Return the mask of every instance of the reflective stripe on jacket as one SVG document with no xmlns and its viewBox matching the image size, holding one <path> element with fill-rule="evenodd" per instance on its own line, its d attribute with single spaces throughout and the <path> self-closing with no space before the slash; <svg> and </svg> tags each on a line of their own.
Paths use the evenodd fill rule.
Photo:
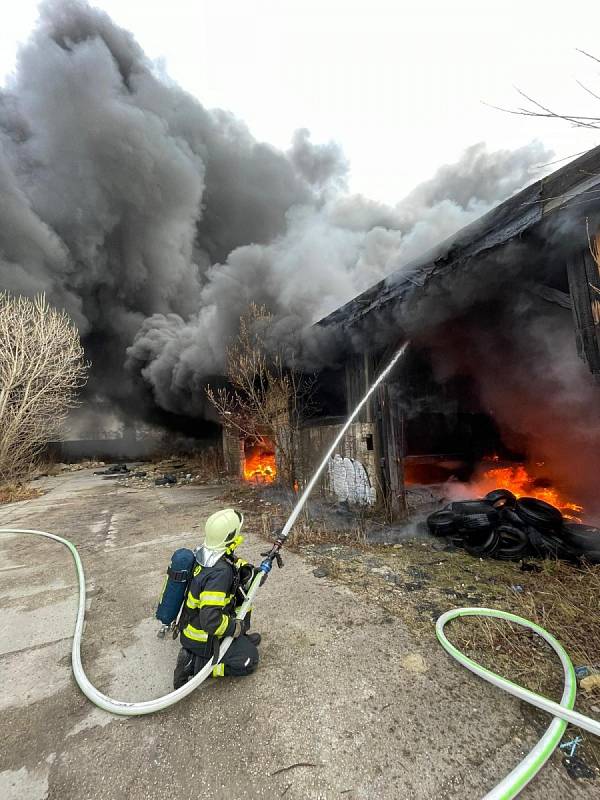
<svg viewBox="0 0 600 800">
<path fill-rule="evenodd" d="M 232 564 L 225 558 L 221 558 L 211 567 L 197 566 L 188 593 L 185 610 L 185 623 L 180 639 L 183 647 L 203 655 L 208 655 L 209 649 L 207 645 L 210 636 L 221 638 L 232 634 L 235 627 L 235 598 L 232 593 L 236 583 L 236 572 Z"/>
</svg>

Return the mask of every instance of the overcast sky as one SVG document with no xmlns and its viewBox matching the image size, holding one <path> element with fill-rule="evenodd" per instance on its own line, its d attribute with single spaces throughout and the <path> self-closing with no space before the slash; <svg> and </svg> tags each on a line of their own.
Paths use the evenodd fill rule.
<svg viewBox="0 0 600 800">
<path fill-rule="evenodd" d="M 591 0 L 544 0 L 418 0 L 167 0 L 97 0 L 93 4 L 106 10 L 118 24 L 132 31 L 151 59 L 160 59 L 169 75 L 206 105 L 227 108 L 246 121 L 255 137 L 287 149 L 294 129 L 308 127 L 315 141 L 337 140 L 351 162 L 351 189 L 383 201 L 394 202 L 443 163 L 454 160 L 466 146 L 483 139 L 492 147 L 514 148 L 538 137 L 555 151 L 557 158 L 578 153 L 600 142 L 600 136 L 553 120 L 527 119 L 493 110 L 481 102 L 515 108 L 520 102 L 515 85 L 540 101 L 567 113 L 600 114 L 600 103 L 575 84 L 578 79 L 600 95 L 600 65 L 574 51 L 577 47 L 600 56 L 598 37 L 599 6 Z M 14 69 L 19 43 L 24 42 L 35 23 L 38 0 L 4 1 L 0 34 L 0 74 L 4 82 Z"/>
</svg>

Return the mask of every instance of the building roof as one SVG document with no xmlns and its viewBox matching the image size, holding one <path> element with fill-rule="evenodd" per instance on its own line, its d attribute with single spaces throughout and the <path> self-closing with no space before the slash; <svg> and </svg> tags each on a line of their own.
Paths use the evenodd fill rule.
<svg viewBox="0 0 600 800">
<path fill-rule="evenodd" d="M 396 306 L 425 293 L 427 287 L 438 278 L 486 253 L 500 248 L 535 228 L 542 228 L 547 219 L 556 222 L 573 217 L 572 210 L 577 209 L 576 218 L 581 221 L 585 215 L 600 208 L 600 147 L 596 147 L 558 170 L 524 189 L 418 258 L 404 265 L 384 279 L 318 322 L 318 326 L 353 326 L 375 311 L 379 312 L 387 306 Z"/>
</svg>

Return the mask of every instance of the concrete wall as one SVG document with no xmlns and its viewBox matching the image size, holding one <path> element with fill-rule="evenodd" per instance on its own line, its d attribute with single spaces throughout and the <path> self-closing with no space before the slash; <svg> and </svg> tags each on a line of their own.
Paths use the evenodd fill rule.
<svg viewBox="0 0 600 800">
<path fill-rule="evenodd" d="M 191 440 L 187 438 L 178 439 L 176 436 L 169 440 L 152 437 L 138 438 L 134 435 L 127 435 L 118 438 L 84 439 L 78 439 L 50 442 L 45 450 L 49 456 L 57 460 L 69 463 L 89 459 L 108 461 L 115 460 L 143 460 L 167 454 L 176 455 L 202 451 L 217 444 L 214 439 L 205 439 Z"/>
<path fill-rule="evenodd" d="M 351 426 L 333 456 L 315 488 L 315 492 L 324 497 L 359 505 L 372 505 L 381 499 L 381 483 L 378 473 L 379 456 L 377 450 L 377 440 L 374 422 L 357 422 Z M 301 430 L 296 455 L 295 473 L 298 481 L 305 484 L 312 476 L 322 460 L 327 450 L 344 424 L 336 419 L 329 422 L 322 420 Z M 242 477 L 244 465 L 244 442 L 237 434 L 223 430 L 222 441 L 224 461 L 227 473 L 234 477 Z"/>
<path fill-rule="evenodd" d="M 138 440 L 127 437 L 111 439 L 86 439 L 61 441 L 49 443 L 47 450 L 50 455 L 58 460 L 66 463 L 79 461 L 84 459 L 109 460 L 140 460 L 152 456 L 158 447 L 155 439 Z"/>
<path fill-rule="evenodd" d="M 243 477 L 244 461 L 245 461 L 243 440 L 238 434 L 231 432 L 224 428 L 222 434 L 222 443 L 224 463 L 227 474 L 233 477 Z"/>
<path fill-rule="evenodd" d="M 371 422 L 356 422 L 351 425 L 330 461 L 329 466 L 323 473 L 315 490 L 325 497 L 360 505 L 374 505 L 381 497 L 375 424 Z M 333 422 L 329 424 L 316 424 L 302 429 L 299 453 L 299 472 L 303 481 L 308 481 L 322 460 L 328 448 L 343 426 L 343 423 Z"/>
</svg>

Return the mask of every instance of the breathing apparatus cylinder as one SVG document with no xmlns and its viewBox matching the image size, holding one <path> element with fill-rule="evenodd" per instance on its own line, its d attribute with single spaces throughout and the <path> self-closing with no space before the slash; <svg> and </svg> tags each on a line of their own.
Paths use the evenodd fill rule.
<svg viewBox="0 0 600 800">
<path fill-rule="evenodd" d="M 195 556 L 192 550 L 185 548 L 180 548 L 173 553 L 167 572 L 156 613 L 156 618 L 167 627 L 176 620 L 182 605 L 187 587 L 192 577 L 195 563 Z"/>
</svg>

